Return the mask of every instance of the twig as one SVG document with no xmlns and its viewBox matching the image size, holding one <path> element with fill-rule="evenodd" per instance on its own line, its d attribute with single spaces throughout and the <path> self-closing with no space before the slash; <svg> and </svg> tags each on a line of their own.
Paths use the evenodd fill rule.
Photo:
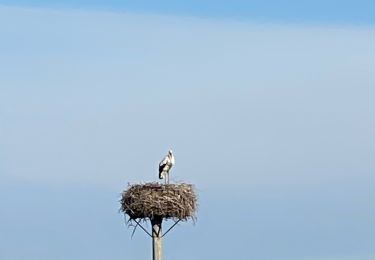
<svg viewBox="0 0 375 260">
<path fill-rule="evenodd" d="M 151 238 L 152 236 L 136 219 L 133 219 L 137 224 L 135 228 L 138 226 L 140 226 L 146 234 L 148 234 Z M 133 232 L 133 234 L 135 230 L 134 228 Z"/>
</svg>

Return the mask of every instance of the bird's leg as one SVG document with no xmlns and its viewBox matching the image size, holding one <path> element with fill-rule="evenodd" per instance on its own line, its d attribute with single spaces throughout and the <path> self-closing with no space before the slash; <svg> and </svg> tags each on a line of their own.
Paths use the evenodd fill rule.
<svg viewBox="0 0 375 260">
<path fill-rule="evenodd" d="M 169 173 L 167 173 L 167 178 L 168 176 L 167 182 L 169 185 Z"/>
</svg>

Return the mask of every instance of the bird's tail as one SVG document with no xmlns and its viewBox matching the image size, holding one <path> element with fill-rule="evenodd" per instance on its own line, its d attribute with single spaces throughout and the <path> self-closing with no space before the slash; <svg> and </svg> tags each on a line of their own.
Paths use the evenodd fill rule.
<svg viewBox="0 0 375 260">
<path fill-rule="evenodd" d="M 165 172 L 159 172 L 159 179 L 163 179 L 164 178 L 164 174 L 163 173 Z"/>
</svg>

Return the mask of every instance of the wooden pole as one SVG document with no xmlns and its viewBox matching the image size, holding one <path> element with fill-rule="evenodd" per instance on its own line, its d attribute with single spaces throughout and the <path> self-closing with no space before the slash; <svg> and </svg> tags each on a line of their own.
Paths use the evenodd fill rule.
<svg viewBox="0 0 375 260">
<path fill-rule="evenodd" d="M 155 217 L 151 219 L 152 233 L 153 260 L 162 260 L 162 217 Z"/>
</svg>

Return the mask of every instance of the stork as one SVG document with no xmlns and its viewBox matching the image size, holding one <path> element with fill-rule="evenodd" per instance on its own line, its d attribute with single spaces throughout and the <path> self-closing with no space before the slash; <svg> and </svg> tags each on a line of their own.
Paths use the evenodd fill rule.
<svg viewBox="0 0 375 260">
<path fill-rule="evenodd" d="M 159 179 L 163 179 L 165 180 L 165 184 L 169 183 L 169 172 L 172 167 L 175 163 L 175 159 L 171 149 L 170 151 L 169 149 L 168 153 L 159 164 Z"/>
</svg>

